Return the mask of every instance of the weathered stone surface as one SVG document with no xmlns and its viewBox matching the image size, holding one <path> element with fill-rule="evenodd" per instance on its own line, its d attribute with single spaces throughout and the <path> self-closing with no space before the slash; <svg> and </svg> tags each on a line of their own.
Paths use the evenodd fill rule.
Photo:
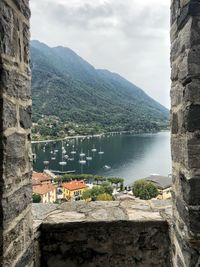
<svg viewBox="0 0 200 267">
<path fill-rule="evenodd" d="M 31 108 L 30 106 L 26 108 L 21 107 L 19 110 L 20 118 L 20 126 L 23 128 L 28 129 L 30 128 L 32 124 L 31 117 Z"/>
<path fill-rule="evenodd" d="M 25 135 L 20 134 L 16 133 L 13 134 L 7 137 L 6 142 L 6 151 L 7 157 L 14 158 L 14 159 L 23 158 L 25 154 L 24 150 L 25 148 Z"/>
<path fill-rule="evenodd" d="M 6 267 L 17 266 L 23 267 L 30 266 L 33 262 L 33 250 L 29 249 L 33 242 L 32 217 L 30 212 L 32 199 L 31 182 L 31 171 L 32 167 L 30 158 L 32 154 L 30 150 L 30 127 L 29 110 L 19 110 L 19 106 L 28 107 L 31 103 L 31 82 L 29 60 L 29 32 L 28 19 L 30 15 L 28 0 L 4 0 L 0 2 L 0 136 L 0 231 L 0 266 Z M 20 123 L 20 118 L 23 129 L 19 127 Z"/>
<path fill-rule="evenodd" d="M 19 98 L 23 100 L 27 100 L 31 99 L 31 81 L 26 77 L 22 74 L 13 69 L 14 70 L 7 71 L 9 70 L 3 70 L 2 73 L 1 79 L 4 92 L 10 96 L 14 97 L 18 99 Z"/>
<path fill-rule="evenodd" d="M 169 238 L 166 234 L 168 231 L 168 225 L 164 222 L 146 222 L 116 221 L 114 222 L 93 222 L 50 224 L 43 224 L 41 231 L 41 245 L 42 251 L 41 256 L 42 266 L 47 266 L 51 267 L 56 266 L 80 266 L 84 267 L 97 266 L 137 266 L 141 267 L 148 266 L 169 266 Z"/>
<path fill-rule="evenodd" d="M 17 123 L 17 110 L 16 105 L 15 105 L 11 102 L 4 100 L 2 107 L 3 105 L 3 121 L 4 119 L 3 124 L 4 130 L 8 129 L 6 128 L 16 127 Z"/>
<path fill-rule="evenodd" d="M 173 219 L 174 227 L 171 235 L 174 248 L 172 251 L 173 257 L 173 267 L 179 266 L 190 267 L 198 266 L 200 263 L 200 247 L 194 244 L 200 244 L 200 211 L 199 207 L 200 199 L 199 195 L 200 183 L 200 162 L 199 158 L 200 154 L 200 92 L 199 88 L 200 82 L 200 48 L 199 44 L 200 40 L 200 1 L 194 0 L 172 0 L 171 11 L 171 59 L 172 71 L 171 75 L 172 81 L 171 95 L 172 119 L 171 127 L 172 131 L 172 138 L 171 145 L 172 149 L 173 171 L 173 199 L 174 203 L 173 214 Z"/>
</svg>

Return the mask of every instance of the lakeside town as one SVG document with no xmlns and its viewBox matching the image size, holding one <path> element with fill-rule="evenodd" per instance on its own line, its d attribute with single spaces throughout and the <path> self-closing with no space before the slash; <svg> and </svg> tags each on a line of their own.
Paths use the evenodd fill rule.
<svg viewBox="0 0 200 267">
<path fill-rule="evenodd" d="M 166 200 L 171 198 L 171 191 L 172 181 L 171 176 L 161 176 L 155 174 L 145 178 L 137 180 L 132 186 L 124 186 L 124 180 L 121 178 L 99 176 L 83 174 L 68 174 L 61 176 L 56 175 L 49 170 L 44 170 L 44 172 L 33 172 L 32 177 L 33 201 L 35 203 L 60 203 L 70 201 L 78 201 L 82 200 L 89 201 L 109 201 L 118 200 L 121 198 L 130 198 L 138 197 L 142 199 L 151 199 L 153 198 Z"/>
</svg>

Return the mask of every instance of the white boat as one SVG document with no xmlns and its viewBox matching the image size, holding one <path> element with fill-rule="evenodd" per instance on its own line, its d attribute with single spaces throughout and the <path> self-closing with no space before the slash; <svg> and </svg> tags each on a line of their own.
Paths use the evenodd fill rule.
<svg viewBox="0 0 200 267">
<path fill-rule="evenodd" d="M 80 157 L 84 157 L 85 155 L 85 153 L 80 153 Z"/>
<path fill-rule="evenodd" d="M 59 151 L 57 149 L 53 152 L 57 153 Z"/>
<path fill-rule="evenodd" d="M 68 161 L 74 161 L 74 158 L 68 158 Z"/>
<path fill-rule="evenodd" d="M 48 165 L 49 163 L 49 161 L 43 161 L 44 165 Z"/>
<path fill-rule="evenodd" d="M 111 169 L 111 166 L 107 165 L 106 166 L 105 164 L 103 168 L 107 170 Z"/>
<path fill-rule="evenodd" d="M 103 155 L 104 153 L 104 151 L 101 151 L 101 148 L 100 151 L 98 153 L 99 155 Z"/>
<path fill-rule="evenodd" d="M 88 156 L 86 158 L 87 161 L 91 161 L 92 159 L 92 158 L 89 154 L 89 150 L 88 152 Z"/>
<path fill-rule="evenodd" d="M 79 163 L 83 165 L 86 164 L 86 160 L 79 160 Z"/>
<path fill-rule="evenodd" d="M 59 165 L 63 166 L 67 165 L 67 162 L 63 161 L 62 161 L 58 163 L 60 164 Z"/>
<path fill-rule="evenodd" d="M 76 151 L 74 149 L 74 144 L 73 146 L 73 150 L 71 152 L 72 155 L 75 155 L 76 153 Z"/>
<path fill-rule="evenodd" d="M 93 145 L 93 148 L 91 150 L 92 152 L 96 152 L 97 150 Z"/>
<path fill-rule="evenodd" d="M 67 159 L 70 157 L 68 155 L 64 155 L 64 158 Z"/>
<path fill-rule="evenodd" d="M 56 158 L 55 157 L 51 157 L 51 160 L 56 160 Z"/>
</svg>

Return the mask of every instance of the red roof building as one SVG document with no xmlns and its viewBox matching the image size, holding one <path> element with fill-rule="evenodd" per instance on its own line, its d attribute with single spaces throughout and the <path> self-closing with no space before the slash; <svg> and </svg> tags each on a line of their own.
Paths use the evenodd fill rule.
<svg viewBox="0 0 200 267">
<path fill-rule="evenodd" d="M 33 171 L 32 178 L 32 183 L 33 187 L 35 185 L 47 184 L 51 184 L 52 180 L 48 175 L 44 173 L 34 172 Z"/>
</svg>

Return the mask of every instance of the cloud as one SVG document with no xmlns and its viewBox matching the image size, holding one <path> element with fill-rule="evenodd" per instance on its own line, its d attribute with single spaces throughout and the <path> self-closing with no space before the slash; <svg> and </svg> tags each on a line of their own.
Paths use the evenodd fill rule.
<svg viewBox="0 0 200 267">
<path fill-rule="evenodd" d="M 151 96 L 166 106 L 169 106 L 169 89 L 170 85 L 169 74 L 170 70 L 169 65 L 169 22 L 170 0 L 161 1 L 159 0 L 63 0 L 32 0 L 31 5 L 32 14 L 31 27 L 32 39 L 38 39 L 46 43 L 51 46 L 61 45 L 69 47 L 85 59 L 98 68 L 105 68 L 117 72 L 142 88 Z"/>
</svg>

